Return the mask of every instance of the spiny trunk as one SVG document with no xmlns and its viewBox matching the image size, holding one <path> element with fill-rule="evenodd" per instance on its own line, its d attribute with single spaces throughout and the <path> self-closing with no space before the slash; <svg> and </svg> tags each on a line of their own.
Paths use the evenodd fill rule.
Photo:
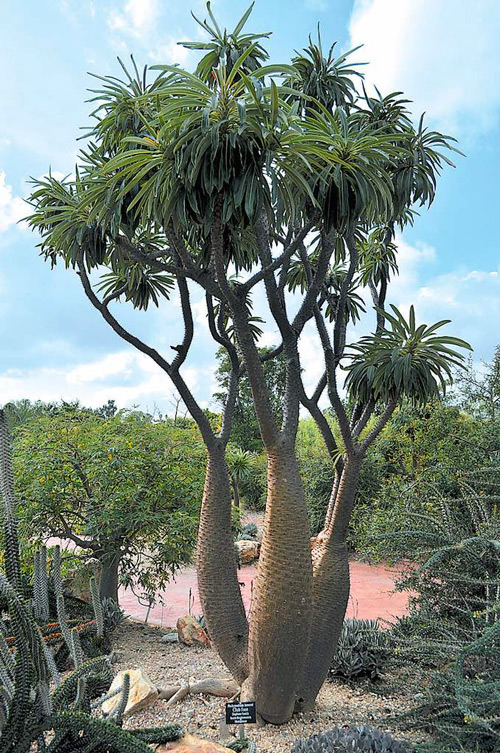
<svg viewBox="0 0 500 753">
<path fill-rule="evenodd" d="M 350 590 L 349 564 L 346 538 L 350 517 L 354 503 L 358 484 L 361 461 L 361 456 L 350 456 L 346 460 L 338 488 L 333 491 L 336 496 L 334 509 L 329 526 L 321 532 L 318 543 L 313 552 L 313 596 L 312 623 L 300 691 L 299 707 L 307 709 L 313 706 L 319 691 L 327 676 L 337 645 L 346 612 Z"/>
<path fill-rule="evenodd" d="M 284 723 L 292 717 L 304 659 L 304 647 L 308 642 L 311 615 L 310 610 L 312 591 L 312 567 L 309 549 L 309 525 L 303 489 L 293 449 L 280 449 L 268 452 L 268 494 L 263 537 L 250 622 L 249 651 L 250 676 L 244 687 L 244 697 L 256 699 L 258 712 L 264 720 L 276 724 Z"/>
<path fill-rule="evenodd" d="M 110 552 L 99 553 L 98 558 L 100 565 L 99 590 L 101 600 L 108 598 L 112 598 L 118 605 L 118 591 L 119 569 L 121 554 L 119 551 L 114 551 Z"/>
<path fill-rule="evenodd" d="M 209 452 L 204 491 L 200 517 L 197 551 L 197 565 L 198 587 L 203 612 L 212 641 L 217 652 L 237 682 L 241 684 L 248 675 L 247 647 L 248 643 L 248 625 L 237 577 L 237 566 L 231 522 L 231 494 L 229 478 L 224 455 L 224 448 L 221 446 Z"/>
</svg>

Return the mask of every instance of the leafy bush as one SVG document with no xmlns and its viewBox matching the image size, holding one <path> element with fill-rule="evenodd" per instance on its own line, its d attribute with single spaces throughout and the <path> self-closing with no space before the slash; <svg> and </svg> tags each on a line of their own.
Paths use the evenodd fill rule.
<svg viewBox="0 0 500 753">
<path fill-rule="evenodd" d="M 290 753 L 409 753 L 409 747 L 404 743 L 396 740 L 388 734 L 368 726 L 360 726 L 348 728 L 334 728 L 329 731 L 314 735 L 306 739 L 295 741 Z"/>
<path fill-rule="evenodd" d="M 266 463 L 266 456 L 263 454 L 252 454 L 252 473 L 241 479 L 240 486 L 241 493 L 246 508 L 254 510 L 265 510 L 267 486 Z"/>
<path fill-rule="evenodd" d="M 329 674 L 330 679 L 341 678 L 349 681 L 362 677 L 368 677 L 373 681 L 379 678 L 390 654 L 390 635 L 381 629 L 377 620 L 346 619 L 343 625 L 336 654 L 332 662 Z"/>
</svg>

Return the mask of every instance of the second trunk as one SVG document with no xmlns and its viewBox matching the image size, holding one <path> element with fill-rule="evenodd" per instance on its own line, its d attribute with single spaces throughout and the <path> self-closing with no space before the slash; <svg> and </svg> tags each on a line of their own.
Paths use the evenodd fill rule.
<svg viewBox="0 0 500 753">
<path fill-rule="evenodd" d="M 258 712 L 264 720 L 276 724 L 284 723 L 292 716 L 304 659 L 304 647 L 308 642 L 311 619 L 312 569 L 309 547 L 309 525 L 303 489 L 293 449 L 281 449 L 268 452 L 268 492 L 264 530 L 255 591 L 251 612 L 249 642 L 249 678 L 245 686 L 245 698 L 256 700 Z"/>
</svg>

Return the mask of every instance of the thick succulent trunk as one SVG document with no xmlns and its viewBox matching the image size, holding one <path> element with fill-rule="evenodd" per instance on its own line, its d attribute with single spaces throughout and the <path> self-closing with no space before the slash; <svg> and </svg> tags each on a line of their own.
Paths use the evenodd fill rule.
<svg viewBox="0 0 500 753">
<path fill-rule="evenodd" d="M 112 598 L 118 605 L 118 592 L 119 566 L 121 557 L 121 553 L 118 551 L 106 552 L 98 554 L 100 566 L 99 591 L 101 600 L 108 598 Z"/>
<path fill-rule="evenodd" d="M 247 656 L 248 636 L 248 624 L 238 582 L 236 557 L 231 522 L 231 494 L 230 483 L 222 445 L 217 445 L 209 454 L 200 518 L 197 551 L 197 565 L 198 587 L 203 612 L 214 647 L 236 681 L 241 684 L 248 675 L 248 660 Z"/>
<path fill-rule="evenodd" d="M 318 542 L 313 551 L 313 576 L 312 623 L 298 702 L 299 707 L 307 709 L 313 706 L 318 693 L 327 676 L 329 668 L 336 650 L 348 603 L 350 587 L 349 565 L 346 538 L 349 522 L 356 495 L 361 465 L 361 457 L 356 455 L 347 458 L 338 487 L 334 487 L 335 503 L 330 523 L 319 535 Z"/>
<path fill-rule="evenodd" d="M 268 453 L 268 493 L 263 537 L 250 622 L 249 651 L 250 676 L 244 687 L 244 697 L 256 700 L 258 713 L 266 721 L 276 724 L 287 722 L 293 713 L 304 660 L 304 647 L 308 642 L 311 616 L 310 609 L 312 593 L 312 567 L 309 546 L 309 525 L 303 489 L 293 449 L 282 447 Z"/>
</svg>

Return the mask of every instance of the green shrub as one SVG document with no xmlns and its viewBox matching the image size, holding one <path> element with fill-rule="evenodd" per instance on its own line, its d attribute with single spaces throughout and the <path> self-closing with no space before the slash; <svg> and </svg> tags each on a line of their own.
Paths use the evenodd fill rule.
<svg viewBox="0 0 500 753">
<path fill-rule="evenodd" d="M 147 742 L 161 743 L 180 738 L 181 730 L 176 724 L 162 729 L 126 732 L 120 728 L 122 712 L 128 700 L 129 682 L 124 681 L 116 715 L 108 722 L 91 715 L 91 698 L 109 669 L 109 659 L 103 655 L 86 661 L 81 640 L 81 624 L 74 625 L 68 618 L 59 565 L 59 553 L 57 547 L 52 565 L 52 577 L 58 623 L 47 626 L 51 608 L 46 550 L 38 551 L 35 562 L 32 597 L 26 601 L 22 586 L 13 481 L 10 456 L 10 446 L 4 414 L 0 409 L 0 497 L 3 502 L 4 547 L 6 574 L 0 572 L 0 597 L 7 609 L 0 620 L 0 751 L 12 753 L 28 753 L 33 750 L 54 753 L 74 753 L 78 751 L 98 751 L 102 753 L 149 753 Z M 74 670 L 61 682 L 52 648 L 53 642 L 65 645 Z M 93 582 L 91 587 L 95 617 L 93 626 L 97 640 L 103 639 L 104 617 L 96 586 Z"/>
</svg>

